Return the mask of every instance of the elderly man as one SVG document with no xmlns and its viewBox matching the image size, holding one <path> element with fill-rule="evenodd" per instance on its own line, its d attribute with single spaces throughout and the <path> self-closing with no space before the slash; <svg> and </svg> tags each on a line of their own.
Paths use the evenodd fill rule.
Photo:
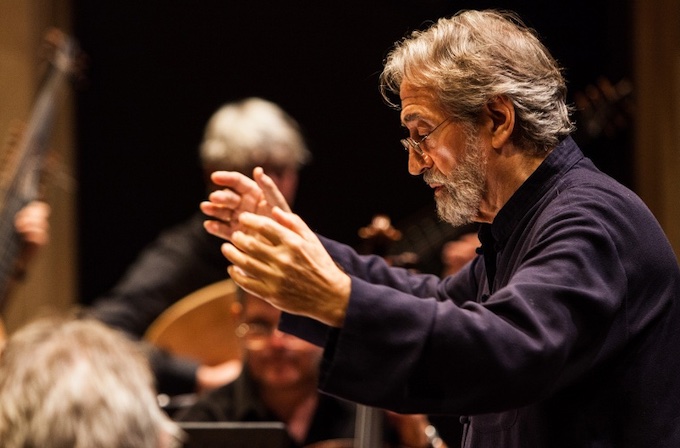
<svg viewBox="0 0 680 448">
<path fill-rule="evenodd" d="M 409 154 L 409 171 L 433 188 L 440 216 L 455 226 L 469 221 L 480 222 L 481 254 L 455 275 L 442 279 L 389 267 L 376 257 L 361 257 L 342 244 L 315 235 L 299 217 L 291 213 L 270 179 L 257 169 L 252 180 L 236 173 L 214 172 L 213 180 L 227 189 L 213 193 L 201 208 L 215 219 L 204 224 L 209 232 L 229 240 L 221 251 L 233 264 L 229 270 L 235 282 L 285 311 L 281 328 L 325 347 L 319 388 L 335 396 L 403 412 L 463 414 L 465 447 L 680 447 L 680 269 L 666 236 L 649 210 L 635 194 L 599 171 L 572 140 L 564 80 L 558 65 L 536 36 L 513 15 L 494 11 L 465 11 L 405 38 L 389 54 L 381 77 L 383 94 L 400 93 L 402 123 L 411 135 L 401 141 Z"/>
</svg>

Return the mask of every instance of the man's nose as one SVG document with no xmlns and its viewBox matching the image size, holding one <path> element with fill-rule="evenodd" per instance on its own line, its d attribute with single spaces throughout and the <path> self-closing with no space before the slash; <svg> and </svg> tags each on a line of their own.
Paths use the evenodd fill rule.
<svg viewBox="0 0 680 448">
<path fill-rule="evenodd" d="M 409 153 L 408 165 L 408 169 L 410 174 L 415 176 L 422 175 L 425 170 L 432 167 L 432 159 L 426 154 L 421 155 L 417 154 L 415 150 L 410 150 Z"/>
<path fill-rule="evenodd" d="M 269 341 L 271 345 L 275 345 L 279 346 L 281 345 L 285 345 L 286 341 L 288 335 L 284 332 L 281 331 L 275 328 L 269 338 Z"/>
</svg>

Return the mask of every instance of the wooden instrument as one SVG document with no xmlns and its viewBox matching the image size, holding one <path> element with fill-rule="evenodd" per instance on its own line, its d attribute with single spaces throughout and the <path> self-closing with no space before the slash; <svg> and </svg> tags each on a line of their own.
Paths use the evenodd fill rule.
<svg viewBox="0 0 680 448">
<path fill-rule="evenodd" d="M 0 160 L 0 311 L 4 307 L 15 273 L 22 242 L 14 227 L 14 215 L 29 202 L 38 198 L 40 179 L 49 144 L 57 94 L 67 78 L 73 71 L 76 65 L 77 46 L 74 41 L 54 28 L 46 36 L 46 42 L 53 48 L 50 69 L 35 101 L 31 115 L 24 131 L 4 147 Z"/>
<path fill-rule="evenodd" d="M 203 364 L 213 366 L 230 360 L 241 361 L 240 344 L 236 335 L 236 324 L 232 307 L 236 302 L 236 286 L 230 278 L 204 287 L 186 296 L 167 309 L 150 325 L 145 334 L 144 339 L 158 347 L 176 355 L 193 359 Z"/>
<path fill-rule="evenodd" d="M 374 216 L 369 225 L 360 229 L 359 234 L 363 241 L 360 251 L 365 254 L 373 254 L 385 257 L 389 246 L 402 239 L 402 233 L 392 226 L 390 218 L 382 213 Z M 385 446 L 383 438 L 383 426 L 384 410 L 360 404 L 357 404 L 355 427 L 354 448 L 373 448 Z M 397 258 L 391 260 L 386 259 L 394 265 Z"/>
<path fill-rule="evenodd" d="M 579 91 L 574 94 L 574 99 L 576 106 L 576 121 L 578 127 L 574 139 L 581 145 L 585 145 L 602 137 L 613 139 L 623 131 L 628 129 L 634 120 L 633 84 L 626 77 L 614 83 L 605 77 L 599 77 L 596 82 L 587 86 L 583 91 Z"/>
</svg>

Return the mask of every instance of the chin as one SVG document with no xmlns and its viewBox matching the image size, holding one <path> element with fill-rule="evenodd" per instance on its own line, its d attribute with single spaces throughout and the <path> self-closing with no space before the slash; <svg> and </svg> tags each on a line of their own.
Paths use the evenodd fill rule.
<svg viewBox="0 0 680 448">
<path fill-rule="evenodd" d="M 461 197 L 454 198 L 443 189 L 435 193 L 435 201 L 439 218 L 455 227 L 466 225 L 472 223 L 479 214 L 479 203 L 476 199 L 464 200 L 467 198 Z"/>
<path fill-rule="evenodd" d="M 297 370 L 293 369 L 274 369 L 269 371 L 265 373 L 264 377 L 269 384 L 274 385 L 284 386 L 294 384 L 300 381 L 301 375 Z"/>
</svg>

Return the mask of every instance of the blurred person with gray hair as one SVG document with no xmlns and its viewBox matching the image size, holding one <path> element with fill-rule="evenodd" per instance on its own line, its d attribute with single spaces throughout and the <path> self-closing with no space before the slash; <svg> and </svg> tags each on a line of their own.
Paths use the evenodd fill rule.
<svg viewBox="0 0 680 448">
<path fill-rule="evenodd" d="M 204 215 L 199 211 L 185 221 L 165 230 L 141 252 L 119 282 L 110 291 L 95 299 L 88 310 L 92 315 L 113 327 L 123 330 L 134 338 L 141 339 L 152 322 L 167 308 L 194 291 L 228 277 L 226 270 L 228 264 L 219 251 L 221 240 L 206 233 L 203 228 Z M 261 98 L 252 97 L 223 105 L 209 118 L 199 150 L 207 191 L 216 189 L 208 177 L 215 170 L 232 170 L 250 174 L 255 166 L 265 166 L 288 201 L 293 202 L 296 193 L 299 171 L 311 157 L 298 123 L 279 106 Z M 190 359 L 173 355 L 165 351 L 154 349 L 149 351 L 152 365 L 160 392 L 170 395 L 186 394 L 215 388 L 234 378 L 234 363 L 228 362 L 215 366 L 202 365 Z"/>
<path fill-rule="evenodd" d="M 182 432 L 157 405 L 152 372 L 145 357 L 136 345 L 121 333 L 93 319 L 70 319 L 59 317 L 40 318 L 27 324 L 12 334 L 0 356 L 0 439 L 4 448 L 40 447 L 45 448 L 102 448 L 107 447 L 130 448 L 169 448 L 181 445 Z"/>
</svg>

